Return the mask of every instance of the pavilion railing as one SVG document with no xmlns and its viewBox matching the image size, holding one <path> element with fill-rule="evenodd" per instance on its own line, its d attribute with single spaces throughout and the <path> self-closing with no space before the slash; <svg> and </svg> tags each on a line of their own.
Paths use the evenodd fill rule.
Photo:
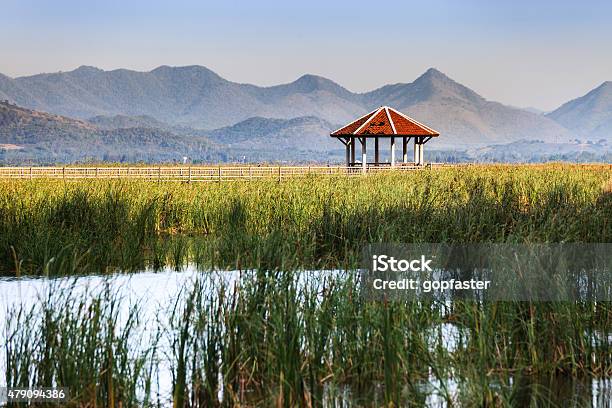
<svg viewBox="0 0 612 408">
<path fill-rule="evenodd" d="M 0 167 L 0 179 L 36 179 L 43 178 L 73 180 L 78 179 L 137 179 L 153 181 L 173 181 L 206 182 L 259 179 L 266 178 L 279 180 L 310 175 L 347 176 L 354 176 L 363 174 L 363 166 L 208 166 L 173 166 L 139 167 L 68 167 Z M 393 171 L 411 171 L 442 167 L 442 164 L 431 163 L 424 165 L 403 165 L 395 167 L 367 165 L 367 173 L 377 173 Z"/>
</svg>

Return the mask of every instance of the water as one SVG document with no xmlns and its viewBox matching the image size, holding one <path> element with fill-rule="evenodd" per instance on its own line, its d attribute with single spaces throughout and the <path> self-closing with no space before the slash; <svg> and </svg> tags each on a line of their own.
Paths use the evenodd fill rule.
<svg viewBox="0 0 612 408">
<path fill-rule="evenodd" d="M 101 292 L 108 284 L 112 293 L 121 298 L 119 320 L 125 319 L 132 305 L 138 304 L 143 318 L 151 322 L 167 321 L 169 316 L 164 316 L 180 296 L 181 292 L 198 277 L 210 282 L 224 282 L 230 290 L 242 278 L 239 271 L 201 273 L 195 267 L 187 267 L 181 271 L 167 269 L 160 272 L 146 271 L 137 274 L 117 275 L 111 277 L 91 276 L 72 278 L 47 279 L 41 278 L 0 279 L 0 339 L 4 341 L 4 323 L 9 310 L 22 306 L 31 307 L 52 294 L 70 290 L 76 296 L 91 296 Z M 560 406 L 583 406 L 586 400 L 591 407 L 612 407 L 612 379 L 573 380 L 566 378 L 510 378 L 497 382 L 492 380 L 489 386 L 495 388 L 515 386 L 519 381 L 524 383 L 524 398 L 528 398 L 533 389 L 547 390 Z M 431 407 L 448 407 L 447 398 L 455 404 L 459 401 L 462 385 L 450 377 L 444 380 L 444 385 L 432 374 L 428 380 L 416 385 L 424 393 L 423 405 Z M 359 395 L 348 386 L 327 386 L 324 394 L 328 399 L 328 406 L 350 406 L 376 401 L 383 404 L 381 384 L 373 384 L 369 392 Z M 430 330 L 432 350 L 438 342 L 451 353 L 458 349 L 459 329 L 450 322 Z M 156 387 L 164 402 L 170 405 L 170 393 L 172 382 L 170 362 L 162 358 L 159 364 L 159 374 Z M 145 324 L 141 327 L 141 337 L 133 339 L 136 345 L 140 343 L 146 344 L 148 338 L 157 332 L 154 325 Z M 336 275 L 340 271 L 310 271 L 302 274 L 300 279 L 305 279 L 309 276 Z M 4 353 L 0 350 L 0 386 L 6 383 L 4 369 Z M 159 356 L 171 356 L 169 338 L 161 338 L 160 348 L 168 348 Z"/>
<path fill-rule="evenodd" d="M 92 298 L 105 290 L 106 285 L 110 285 L 112 293 L 121 299 L 118 322 L 119 327 L 127 318 L 133 305 L 138 305 L 140 317 L 149 322 L 153 322 L 157 319 L 163 322 L 168 320 L 170 316 L 164 316 L 179 297 L 182 290 L 187 287 L 198 277 L 204 276 L 218 282 L 225 281 L 229 288 L 240 275 L 236 272 L 211 272 L 203 275 L 194 268 L 189 267 L 179 272 L 169 269 L 158 272 L 148 271 L 132 274 L 118 274 L 111 277 L 99 276 L 88 276 L 50 279 L 40 278 L 0 279 L 0 322 L 4 322 L 9 311 L 24 305 L 27 309 L 50 296 L 70 291 L 74 297 Z M 171 367 L 168 360 L 163 358 L 159 363 L 160 375 L 157 382 L 158 393 L 168 400 L 172 386 Z M 143 324 L 140 330 L 141 337 L 132 339 L 135 345 L 139 342 L 146 344 L 157 334 L 157 324 Z M 169 337 L 160 338 L 161 356 L 170 355 Z M 6 383 L 3 371 L 0 375 L 0 386 Z M 4 354 L 0 352 L 0 367 L 4 367 Z"/>
</svg>

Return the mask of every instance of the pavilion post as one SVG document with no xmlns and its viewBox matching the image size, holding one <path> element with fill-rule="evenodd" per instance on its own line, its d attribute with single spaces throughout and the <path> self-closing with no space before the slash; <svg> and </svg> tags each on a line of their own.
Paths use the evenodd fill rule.
<svg viewBox="0 0 612 408">
<path fill-rule="evenodd" d="M 407 163 L 407 137 L 403 137 L 402 140 L 402 147 L 403 159 L 403 163 Z"/>
<path fill-rule="evenodd" d="M 348 168 L 350 165 L 350 143 L 352 142 L 348 138 L 345 146 L 346 148 L 346 167 Z"/>
<path fill-rule="evenodd" d="M 367 170 L 367 150 L 366 143 L 367 139 L 368 138 L 364 137 L 361 139 L 362 153 L 362 172 L 365 174 Z"/>
<path fill-rule="evenodd" d="M 378 165 L 379 163 L 379 141 L 378 137 L 376 137 L 374 138 L 375 144 L 375 165 Z"/>
<path fill-rule="evenodd" d="M 395 138 L 393 135 L 391 138 L 391 167 L 394 167 L 395 165 Z"/>
<path fill-rule="evenodd" d="M 351 137 L 350 140 L 350 145 L 351 157 L 350 161 L 351 165 L 354 165 L 355 163 L 356 149 L 356 141 L 355 137 Z"/>
<path fill-rule="evenodd" d="M 424 137 L 421 137 L 421 140 L 419 152 L 419 164 L 422 165 L 424 164 Z"/>
<path fill-rule="evenodd" d="M 417 165 L 419 164 L 420 153 L 419 152 L 419 145 L 418 140 L 419 142 L 419 137 L 415 137 L 414 140 L 414 164 Z"/>
</svg>

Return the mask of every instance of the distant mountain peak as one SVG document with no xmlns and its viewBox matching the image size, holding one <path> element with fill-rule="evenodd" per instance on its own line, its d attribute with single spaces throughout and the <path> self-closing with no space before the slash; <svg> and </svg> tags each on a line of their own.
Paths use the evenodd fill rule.
<svg viewBox="0 0 612 408">
<path fill-rule="evenodd" d="M 99 68 L 92 66 L 85 65 L 81 65 L 72 72 L 81 72 L 85 73 L 90 72 L 103 72 L 103 70 Z"/>
<path fill-rule="evenodd" d="M 446 75 L 439 70 L 433 67 L 431 67 L 427 69 L 423 75 L 437 75 L 445 77 L 447 77 Z"/>
<path fill-rule="evenodd" d="M 200 85 L 208 85 L 225 83 L 229 82 L 210 69 L 200 65 L 178 66 L 174 66 L 162 65 L 149 72 L 158 77 L 166 78 L 172 81 L 187 82 L 195 81 L 200 82 Z"/>
<path fill-rule="evenodd" d="M 566 127 L 583 136 L 596 140 L 600 138 L 610 139 L 612 134 L 612 81 L 606 81 L 601 84 L 584 95 L 565 103 L 555 110 L 547 115 L 549 117 Z"/>
<path fill-rule="evenodd" d="M 602 83 L 598 88 L 607 89 L 609 88 L 612 89 L 612 81 L 606 81 Z"/>
<path fill-rule="evenodd" d="M 323 77 L 317 75 L 311 74 L 305 74 L 301 76 L 294 82 L 313 83 L 317 83 L 327 81 L 331 81 Z"/>
<path fill-rule="evenodd" d="M 220 78 L 222 77 L 212 70 L 204 66 L 199 65 L 177 66 L 162 65 L 150 71 L 152 73 L 161 73 L 165 74 L 170 73 L 178 73 L 183 74 L 187 73 L 192 74 L 202 74 L 216 77 Z"/>
<path fill-rule="evenodd" d="M 331 80 L 323 77 L 311 74 L 305 74 L 300 77 L 292 83 L 290 85 L 296 90 L 300 92 L 306 93 L 313 92 L 319 90 L 326 90 L 330 91 L 337 90 L 344 90 L 344 88 L 339 85 Z"/>
<path fill-rule="evenodd" d="M 165 65 L 161 65 L 151 71 L 152 72 L 165 72 L 170 71 L 181 72 L 179 71 L 186 72 L 204 72 L 217 74 L 210 69 L 204 66 L 198 65 L 176 66 Z"/>
<path fill-rule="evenodd" d="M 470 101 L 473 103 L 483 103 L 485 99 L 469 88 L 457 82 L 435 68 L 429 68 L 411 84 L 419 95 L 419 99 L 426 99 L 437 96 L 451 96 Z"/>
<path fill-rule="evenodd" d="M 435 68 L 430 68 L 426 71 L 413 82 L 416 84 L 422 82 L 440 82 L 456 84 L 456 81 L 453 80 L 445 74 Z"/>
</svg>

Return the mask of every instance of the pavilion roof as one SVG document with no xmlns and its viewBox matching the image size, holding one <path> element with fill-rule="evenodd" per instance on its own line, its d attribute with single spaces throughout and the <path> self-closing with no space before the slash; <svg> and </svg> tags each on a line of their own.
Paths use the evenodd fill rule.
<svg viewBox="0 0 612 408">
<path fill-rule="evenodd" d="M 381 107 L 361 117 L 330 134 L 332 137 L 351 136 L 392 136 L 396 135 L 403 136 L 428 136 L 435 137 L 440 136 L 438 132 L 400 112 L 388 106 L 381 106 Z"/>
</svg>

